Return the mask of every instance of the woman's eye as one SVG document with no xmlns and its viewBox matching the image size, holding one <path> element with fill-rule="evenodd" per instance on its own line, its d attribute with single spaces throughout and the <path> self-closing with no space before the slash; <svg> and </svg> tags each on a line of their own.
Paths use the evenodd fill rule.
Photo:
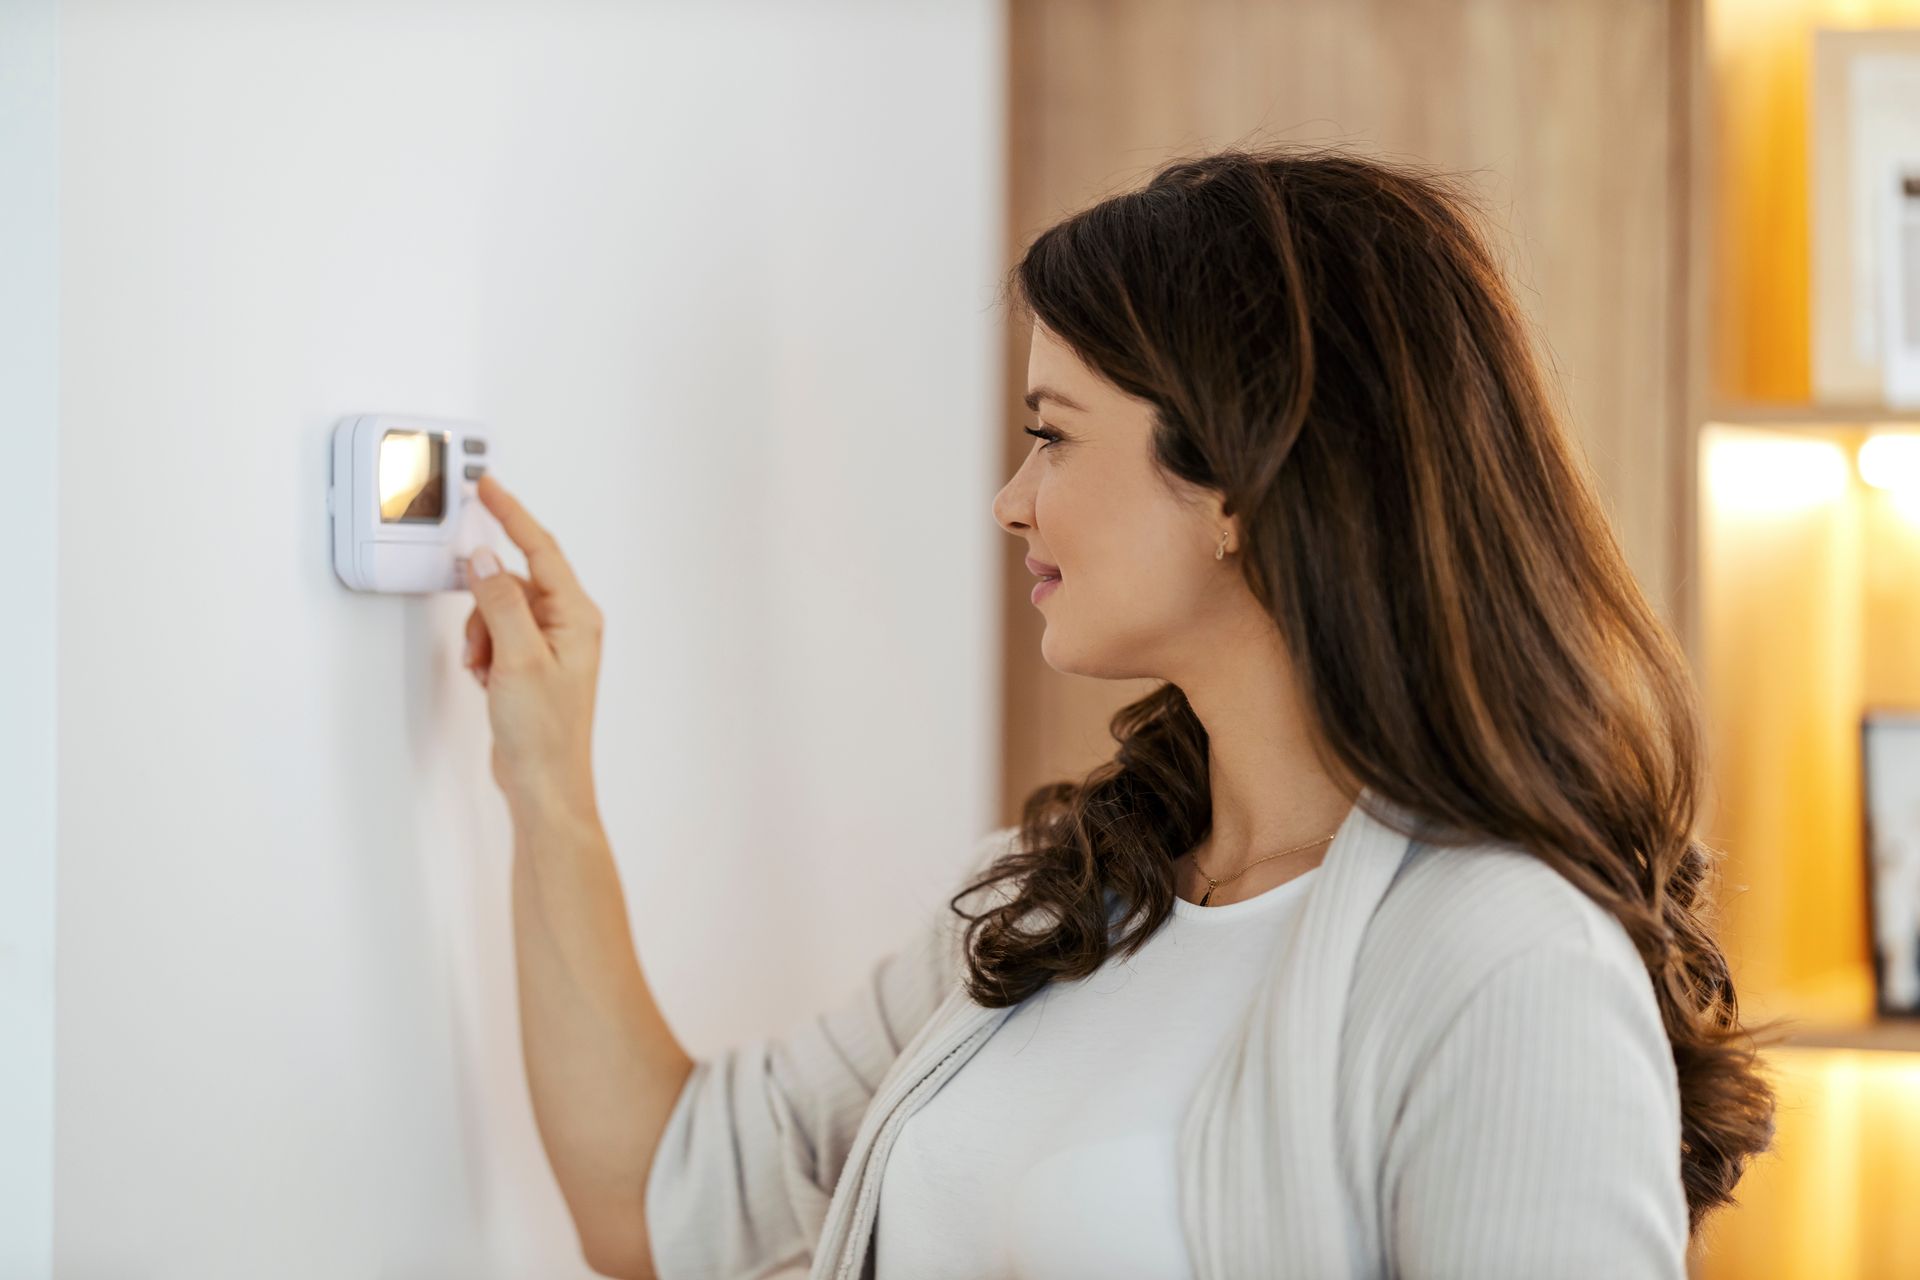
<svg viewBox="0 0 1920 1280">
<path fill-rule="evenodd" d="M 1048 445 L 1042 445 L 1042 452 L 1053 443 L 1057 443 L 1061 438 L 1058 433 L 1049 428 L 1038 429 L 1022 426 L 1025 433 L 1040 439 L 1048 441 Z"/>
</svg>

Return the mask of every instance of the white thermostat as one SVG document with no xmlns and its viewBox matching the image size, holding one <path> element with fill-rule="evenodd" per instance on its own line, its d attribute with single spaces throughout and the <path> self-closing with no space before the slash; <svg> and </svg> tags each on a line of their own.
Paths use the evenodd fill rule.
<svg viewBox="0 0 1920 1280">
<path fill-rule="evenodd" d="M 465 589 L 465 559 L 477 545 L 497 546 L 498 523 L 477 498 L 477 481 L 492 459 L 489 435 L 479 423 L 396 414 L 370 414 L 343 418 L 334 428 L 328 496 L 335 573 L 350 589 L 409 594 Z"/>
</svg>

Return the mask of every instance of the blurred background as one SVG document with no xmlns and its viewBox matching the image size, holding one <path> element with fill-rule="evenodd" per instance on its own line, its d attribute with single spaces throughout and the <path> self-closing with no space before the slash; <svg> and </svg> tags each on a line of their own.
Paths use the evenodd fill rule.
<svg viewBox="0 0 1920 1280">
<path fill-rule="evenodd" d="M 1789 0 L 807 0 L 803 3 L 257 3 L 0 0 L 0 532 L 10 560 L 0 616 L 0 1277 L 586 1277 L 532 1120 L 517 1039 L 505 808 L 490 779 L 484 697 L 458 665 L 467 598 L 350 593 L 332 573 L 325 502 L 329 432 L 342 415 L 389 412 L 476 419 L 494 434 L 497 474 L 556 535 L 607 618 L 595 774 L 643 965 L 681 1039 L 697 1052 L 777 1029 L 843 995 L 949 893 L 966 852 L 1035 786 L 1105 760 L 1108 715 L 1151 687 L 1061 676 L 1043 663 L 1020 542 L 997 528 L 989 504 L 1021 456 L 1027 336 L 1000 305 L 1001 280 L 1035 232 L 1183 154 L 1231 144 L 1339 144 L 1470 174 L 1635 570 L 1693 659 L 1713 723 L 1709 841 L 1725 852 L 1722 932 L 1748 1018 L 1792 1017 L 1792 1040 L 1767 1052 L 1782 1094 L 1778 1141 L 1695 1245 L 1699 1278 L 1920 1276 L 1920 1024 L 1880 1007 L 1861 742 L 1869 716 L 1920 709 L 1920 540 L 1910 364 L 1920 325 L 1893 291 L 1920 263 L 1873 206 L 1893 165 L 1920 165 L 1920 4 Z"/>
</svg>

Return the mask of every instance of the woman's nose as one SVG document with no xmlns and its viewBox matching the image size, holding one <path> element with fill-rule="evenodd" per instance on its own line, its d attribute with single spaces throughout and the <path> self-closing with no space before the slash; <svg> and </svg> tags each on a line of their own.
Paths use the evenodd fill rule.
<svg viewBox="0 0 1920 1280">
<path fill-rule="evenodd" d="M 1021 482 L 1021 473 L 1017 472 L 997 494 L 993 504 L 993 511 L 996 521 L 1003 530 L 1011 534 L 1017 533 L 1030 525 L 1028 510 L 1030 503 L 1024 494 Z"/>
</svg>

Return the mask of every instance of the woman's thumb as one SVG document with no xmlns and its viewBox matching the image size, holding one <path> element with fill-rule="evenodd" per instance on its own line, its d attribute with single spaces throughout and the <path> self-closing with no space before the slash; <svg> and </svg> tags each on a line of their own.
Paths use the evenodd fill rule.
<svg viewBox="0 0 1920 1280">
<path fill-rule="evenodd" d="M 510 575 L 503 572 L 497 555 L 488 547 L 482 546 L 475 549 L 468 561 L 468 583 L 488 629 L 493 653 L 492 666 L 499 669 L 504 657 L 509 664 L 525 660 L 546 646 L 545 638 L 533 616 L 530 605 L 518 582 Z"/>
</svg>

